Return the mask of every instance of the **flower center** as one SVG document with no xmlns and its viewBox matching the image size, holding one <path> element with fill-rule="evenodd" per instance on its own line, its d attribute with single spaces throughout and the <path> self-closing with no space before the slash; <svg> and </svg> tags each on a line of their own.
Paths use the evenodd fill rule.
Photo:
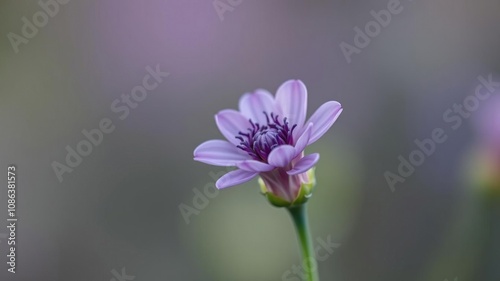
<svg viewBox="0 0 500 281">
<path fill-rule="evenodd" d="M 293 138 L 292 134 L 297 125 L 295 123 L 291 128 L 285 116 L 280 123 L 279 116 L 272 113 L 269 114 L 264 112 L 268 124 L 262 126 L 258 123 L 256 123 L 249 119 L 251 126 L 248 130 L 248 132 L 241 132 L 235 137 L 241 141 L 237 147 L 246 152 L 256 160 L 267 162 L 269 154 L 275 147 L 286 144 L 293 145 Z"/>
</svg>

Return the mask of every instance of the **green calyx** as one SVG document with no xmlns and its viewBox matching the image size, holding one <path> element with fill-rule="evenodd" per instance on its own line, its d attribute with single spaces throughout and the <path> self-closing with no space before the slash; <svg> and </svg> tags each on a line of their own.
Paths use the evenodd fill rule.
<svg viewBox="0 0 500 281">
<path fill-rule="evenodd" d="M 268 200 L 273 206 L 278 207 L 285 207 L 289 208 L 301 205 L 307 202 L 312 195 L 313 190 L 316 184 L 315 174 L 314 172 L 314 168 L 312 168 L 306 172 L 309 182 L 301 184 L 299 192 L 296 198 L 291 202 L 288 201 L 282 198 L 277 196 L 269 191 L 266 186 L 263 180 L 260 177 L 258 180 L 261 192 Z"/>
</svg>

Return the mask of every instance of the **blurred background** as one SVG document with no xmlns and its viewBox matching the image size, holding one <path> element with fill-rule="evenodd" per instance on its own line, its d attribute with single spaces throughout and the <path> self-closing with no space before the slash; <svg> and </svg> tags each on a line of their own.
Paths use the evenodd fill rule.
<svg viewBox="0 0 500 281">
<path fill-rule="evenodd" d="M 318 264 L 322 280 L 500 281 L 500 211 L 498 150 L 500 126 L 493 119 L 500 106 L 492 97 L 467 106 L 473 109 L 462 116 L 453 111 L 453 122 L 446 122 L 443 115 L 474 94 L 480 82 L 478 76 L 500 82 L 500 2 L 496 0 L 465 1 L 443 0 L 400 1 L 399 10 L 362 48 L 355 47 L 356 26 L 363 30 L 374 18 L 371 11 L 387 10 L 394 0 L 360 1 L 218 1 L 115 0 L 69 1 L 0 1 L 0 149 L 1 168 L 0 217 L 7 219 L 7 165 L 17 165 L 17 274 L 7 272 L 7 229 L 0 226 L 0 280 L 105 280 L 200 280 L 205 281 L 300 280 L 298 244 L 287 211 L 271 207 L 260 193 L 256 181 L 216 193 L 212 184 L 228 169 L 206 165 L 192 160 L 193 149 L 206 139 L 221 138 L 212 116 L 223 108 L 236 108 L 241 94 L 261 88 L 274 92 L 286 79 L 301 79 L 309 89 L 308 117 L 323 103 L 332 99 L 342 103 L 344 111 L 332 129 L 307 151 L 322 153 L 316 172 L 318 185 L 309 205 L 313 239 L 325 259 Z M 406 159 L 417 147 L 414 141 L 428 139 L 435 128 L 441 128 L 448 138 L 410 175 L 390 188 L 385 173 L 398 174 L 399 155 Z M 110 121 L 114 130 L 103 134 L 102 141 L 72 167 L 67 166 L 67 152 L 88 138 L 81 131 L 98 129 L 103 119 Z M 159 83 L 136 103 L 123 100 L 137 86 L 142 85 L 149 68 L 170 74 L 150 81 Z M 342 41 L 358 50 L 346 57 L 341 47 Z M 324 248 L 319 240 L 337 243 L 334 249 Z"/>
</svg>

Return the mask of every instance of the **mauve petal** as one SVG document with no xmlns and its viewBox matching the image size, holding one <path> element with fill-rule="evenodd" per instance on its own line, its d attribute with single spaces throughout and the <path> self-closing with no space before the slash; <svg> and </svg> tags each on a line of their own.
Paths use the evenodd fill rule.
<svg viewBox="0 0 500 281">
<path fill-rule="evenodd" d="M 270 153 L 268 157 L 268 163 L 273 166 L 278 167 L 285 167 L 290 164 L 291 160 L 295 157 L 295 149 L 293 146 L 287 145 L 282 145 L 273 149 Z"/>
<path fill-rule="evenodd" d="M 294 131 L 294 136 L 298 135 L 298 131 L 302 128 L 306 117 L 307 109 L 307 91 L 306 87 L 302 81 L 298 80 L 289 80 L 284 83 L 278 88 L 276 96 L 276 106 L 280 111 L 283 117 L 287 117 L 290 125 L 298 124 L 295 133 Z"/>
<path fill-rule="evenodd" d="M 236 139 L 239 132 L 246 132 L 249 127 L 251 126 L 247 118 L 243 116 L 240 112 L 234 110 L 228 109 L 220 111 L 217 115 L 216 113 L 215 117 L 216 123 L 219 129 L 224 136 L 232 143 L 236 145 L 240 145 L 240 140 Z"/>
<path fill-rule="evenodd" d="M 325 103 L 317 109 L 315 113 L 311 116 L 307 123 L 314 123 L 310 139 L 309 140 L 308 145 L 313 143 L 318 140 L 322 136 L 323 136 L 334 123 L 337 119 L 341 113 L 343 109 L 342 110 L 341 104 L 335 101 L 331 101 Z"/>
<path fill-rule="evenodd" d="M 295 164 L 294 168 L 286 172 L 290 175 L 295 175 L 300 174 L 306 172 L 315 165 L 318 161 L 320 157 L 318 153 L 313 153 L 302 158 Z"/>
<path fill-rule="evenodd" d="M 264 112 L 267 112 L 269 114 L 274 111 L 274 99 L 270 93 L 265 90 L 259 89 L 252 93 L 248 93 L 244 95 L 240 98 L 239 105 L 240 112 L 246 117 L 252 119 L 253 121 L 263 125 L 267 124 L 267 120 Z"/>
<path fill-rule="evenodd" d="M 295 147 L 295 157 L 304 151 L 305 147 L 307 146 L 312 133 L 313 123 L 309 123 L 305 128 L 305 130 L 296 142 Z"/>
<path fill-rule="evenodd" d="M 258 161 L 254 160 L 247 160 L 241 162 L 237 164 L 237 167 L 243 170 L 253 172 L 265 172 L 270 171 L 274 169 L 274 166 Z"/>
<path fill-rule="evenodd" d="M 247 160 L 250 158 L 248 154 L 241 152 L 232 144 L 226 141 L 220 140 L 209 140 L 199 145 L 194 151 L 194 160 L 213 165 L 222 166 L 234 166 L 238 163 L 242 161 Z"/>
<path fill-rule="evenodd" d="M 216 185 L 217 189 L 221 189 L 233 186 L 244 183 L 251 180 L 252 179 L 258 174 L 254 172 L 250 172 L 239 169 L 240 170 L 235 170 L 228 173 L 223 176 L 217 180 Z"/>
</svg>

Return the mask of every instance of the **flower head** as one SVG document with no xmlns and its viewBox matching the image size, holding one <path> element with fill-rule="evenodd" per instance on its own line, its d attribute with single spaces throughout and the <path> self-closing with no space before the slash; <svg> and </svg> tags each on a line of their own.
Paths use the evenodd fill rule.
<svg viewBox="0 0 500 281">
<path fill-rule="evenodd" d="M 476 124 L 480 141 L 485 148 L 487 148 L 494 154 L 498 157 L 500 157 L 500 92 L 497 92 L 491 96 L 478 118 Z"/>
<path fill-rule="evenodd" d="M 310 185 L 314 180 L 308 171 L 319 161 L 319 153 L 304 155 L 305 148 L 319 139 L 334 123 L 343 110 L 339 102 L 333 101 L 325 102 L 306 122 L 307 104 L 307 89 L 301 80 L 289 80 L 278 88 L 275 99 L 268 91 L 259 90 L 243 95 L 239 102 L 239 111 L 228 109 L 220 111 L 215 117 L 216 124 L 223 135 L 227 140 L 210 140 L 203 143 L 194 150 L 194 160 L 217 166 L 235 166 L 239 169 L 230 172 L 223 176 L 216 182 L 216 186 L 220 189 L 240 184 L 248 181 L 259 175 L 265 187 L 265 192 L 284 202 L 295 202 L 301 192 L 301 187 Z"/>
<path fill-rule="evenodd" d="M 484 109 L 480 113 L 476 123 L 476 128 L 478 132 L 478 145 L 473 151 L 471 164 L 471 179 L 476 186 L 481 187 L 479 190 L 490 198 L 500 199 L 500 109 L 500 92 L 496 92 L 489 98 L 488 103 L 484 105 Z"/>
</svg>

